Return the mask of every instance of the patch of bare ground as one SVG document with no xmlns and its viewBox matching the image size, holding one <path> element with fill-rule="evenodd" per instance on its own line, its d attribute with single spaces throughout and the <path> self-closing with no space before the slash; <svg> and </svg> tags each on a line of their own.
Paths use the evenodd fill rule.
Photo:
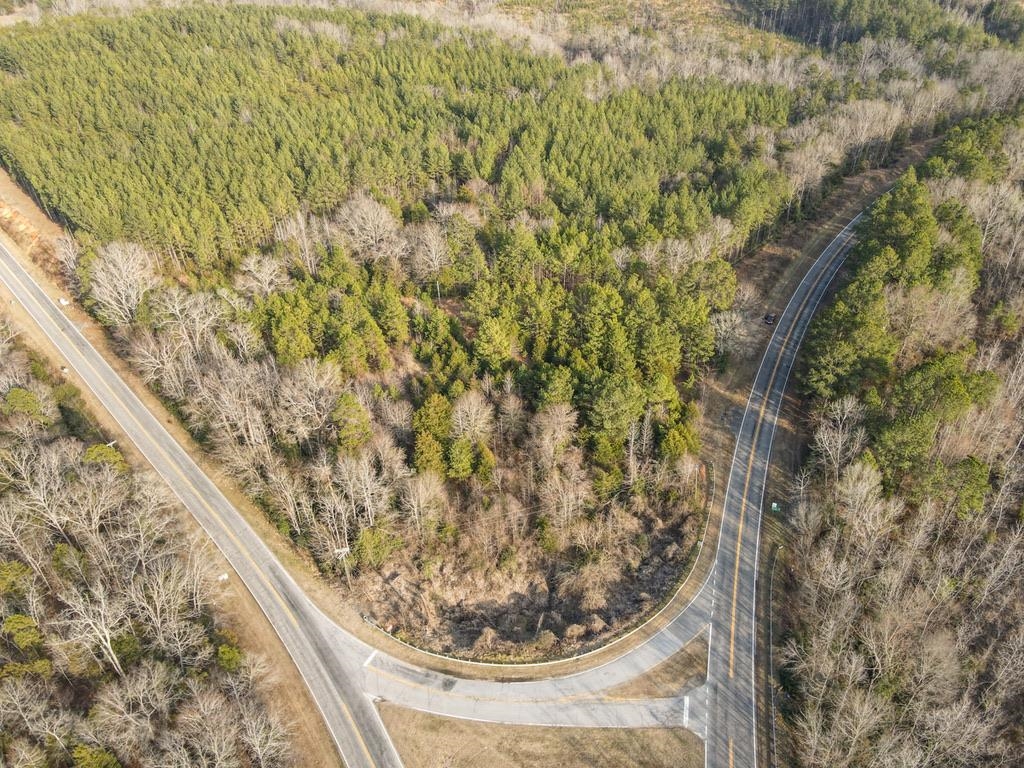
<svg viewBox="0 0 1024 768">
<path fill-rule="evenodd" d="M 620 529 L 645 543 L 627 552 L 632 560 L 628 575 L 621 574 L 622 562 L 605 556 L 573 572 L 551 563 L 541 545 L 535 538 L 522 538 L 499 559 L 487 552 L 491 532 L 485 525 L 472 527 L 467 535 L 431 551 L 428 557 L 398 554 L 382 571 L 366 571 L 356 579 L 354 592 L 369 615 L 374 617 L 388 631 L 421 648 L 479 661 L 537 661 L 568 656 L 599 647 L 641 623 L 669 598 L 687 571 L 704 526 L 706 507 L 703 488 L 707 487 L 704 469 L 693 461 L 693 482 L 687 486 L 693 496 L 660 509 L 632 507 L 630 517 L 619 513 Z M 494 515 L 491 527 L 502 526 L 501 515 Z"/>
<path fill-rule="evenodd" d="M 625 729 L 561 728 L 504 725 L 446 718 L 382 703 L 378 707 L 406 768 L 539 768 L 556 765 L 560 768 L 620 768 L 625 765 L 640 768 L 697 768 L 704 765 L 704 748 L 698 737 L 685 729 Z"/>
<path fill-rule="evenodd" d="M 0 15 L 0 27 L 12 26 L 19 23 L 33 23 L 37 22 L 40 16 L 40 10 L 35 3 L 31 3 L 14 10 L 9 13 Z"/>
<path fill-rule="evenodd" d="M 644 674 L 608 691 L 607 696 L 625 700 L 675 697 L 686 691 L 703 684 L 707 677 L 708 649 L 706 633 L 702 632 L 679 651 Z"/>
<path fill-rule="evenodd" d="M 244 585 L 233 575 L 221 584 L 215 596 L 219 620 L 236 632 L 240 647 L 248 654 L 262 658 L 271 672 L 266 682 L 264 696 L 269 709 L 291 727 L 293 753 L 302 757 L 297 764 L 329 767 L 342 765 L 332 740 L 303 681 L 281 641 Z M 53 241 L 63 233 L 4 172 L 0 174 L 0 240 L 18 259 L 53 299 L 66 294 L 40 263 L 52 268 Z M 74 304 L 65 308 L 66 313 L 154 413 L 161 418 L 172 435 L 190 450 L 191 455 L 214 479 L 280 557 L 298 577 L 310 570 L 298 561 L 294 553 L 280 546 L 280 539 L 261 513 L 253 508 L 223 475 L 204 462 L 201 451 L 147 388 L 135 379 L 110 349 L 104 332 Z M 66 370 L 61 355 L 4 286 L 0 285 L 0 301 L 4 312 L 29 347 L 44 356 L 55 375 L 77 386 L 99 430 L 118 440 L 118 447 L 137 470 L 153 472 L 147 462 L 128 440 L 117 423 L 72 371 Z M 228 563 L 212 545 L 207 546 L 208 569 L 214 574 L 233 573 Z M 192 516 L 179 507 L 178 512 L 183 531 L 201 541 L 209 541 Z M 311 592 L 317 586 L 307 579 Z"/>
</svg>

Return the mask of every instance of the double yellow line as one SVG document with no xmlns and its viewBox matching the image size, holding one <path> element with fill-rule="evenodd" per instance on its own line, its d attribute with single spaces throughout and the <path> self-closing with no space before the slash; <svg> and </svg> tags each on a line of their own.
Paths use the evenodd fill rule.
<svg viewBox="0 0 1024 768">
<path fill-rule="evenodd" d="M 795 311 L 794 321 L 783 339 L 766 388 L 764 392 L 753 437 L 752 438 L 741 500 L 741 510 L 738 528 L 733 580 L 730 630 L 729 673 L 730 679 L 734 677 L 736 621 L 738 586 L 738 579 L 741 562 L 743 533 L 747 503 L 757 445 L 764 422 L 764 417 L 778 374 L 784 356 L 784 352 L 798 326 L 797 321 L 816 290 L 828 273 L 833 263 L 853 236 L 853 232 L 845 232 L 852 222 L 847 224 L 832 242 L 846 234 L 846 239 L 837 249 L 836 253 L 812 283 Z M 760 371 L 760 366 L 754 380 Z"/>
</svg>

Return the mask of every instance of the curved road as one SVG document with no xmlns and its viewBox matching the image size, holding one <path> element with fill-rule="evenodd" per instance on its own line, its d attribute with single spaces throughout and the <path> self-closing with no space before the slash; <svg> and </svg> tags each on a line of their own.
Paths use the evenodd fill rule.
<svg viewBox="0 0 1024 768">
<path fill-rule="evenodd" d="M 215 542 L 246 585 L 281 638 L 309 688 L 348 767 L 401 766 L 401 761 L 373 704 L 375 697 L 441 715 L 505 723 L 602 727 L 687 727 L 706 740 L 706 764 L 715 768 L 757 765 L 755 648 L 757 632 L 755 601 L 761 511 L 774 432 L 785 389 L 801 342 L 814 313 L 849 249 L 859 216 L 847 225 L 811 266 L 778 322 L 757 374 L 740 427 L 725 494 L 722 526 L 712 571 L 691 602 L 651 638 L 609 662 L 573 675 L 519 683 L 463 679 L 407 664 L 373 648 L 338 627 L 315 606 L 233 506 L 11 254 L 0 245 L 0 278 L 70 365 Z M 604 692 L 651 669 L 703 631 L 708 632 L 709 662 L 707 684 L 676 698 L 630 701 L 610 699 Z"/>
</svg>

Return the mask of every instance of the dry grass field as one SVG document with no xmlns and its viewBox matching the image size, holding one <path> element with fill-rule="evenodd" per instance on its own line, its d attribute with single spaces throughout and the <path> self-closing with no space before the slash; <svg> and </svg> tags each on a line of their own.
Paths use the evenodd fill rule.
<svg viewBox="0 0 1024 768">
<path fill-rule="evenodd" d="M 643 768 L 696 768 L 704 764 L 704 746 L 698 737 L 683 729 L 582 729 L 500 725 L 440 717 L 383 703 L 379 708 L 406 768 L 540 768 L 550 766 L 562 768 L 620 768 L 624 766 Z"/>
</svg>

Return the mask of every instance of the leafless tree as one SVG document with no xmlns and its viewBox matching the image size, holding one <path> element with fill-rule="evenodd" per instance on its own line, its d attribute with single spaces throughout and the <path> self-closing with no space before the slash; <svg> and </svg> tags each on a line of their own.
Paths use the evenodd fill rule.
<svg viewBox="0 0 1024 768">
<path fill-rule="evenodd" d="M 145 661 L 133 668 L 128 675 L 107 684 L 99 690 L 91 714 L 92 725 L 102 737 L 102 741 L 113 746 L 119 754 L 137 759 L 147 752 L 149 746 L 156 738 L 160 730 L 167 728 L 167 721 L 175 701 L 178 678 L 171 668 L 159 662 Z"/>
<path fill-rule="evenodd" d="M 403 251 L 403 244 L 398 235 L 399 224 L 389 210 L 364 192 L 359 192 L 353 196 L 340 207 L 334 216 L 333 223 L 349 245 L 357 259 L 363 262 L 396 261 Z"/>
<path fill-rule="evenodd" d="M 7 748 L 7 761 L 11 768 L 45 768 L 47 761 L 47 755 L 43 748 L 31 743 L 27 739 L 13 738 Z"/>
<path fill-rule="evenodd" d="M 222 693 L 197 680 L 188 680 L 187 685 L 191 697 L 177 712 L 176 723 L 180 732 L 185 738 L 195 764 L 236 768 L 242 765 L 237 746 L 242 734 L 242 724 L 227 700 Z"/>
<path fill-rule="evenodd" d="M 114 593 L 103 581 L 98 581 L 87 590 L 80 591 L 72 586 L 61 594 L 65 607 L 61 615 L 61 625 L 72 642 L 79 643 L 90 652 L 98 648 L 102 657 L 119 676 L 124 676 L 124 670 L 113 643 L 120 634 L 130 628 L 130 615 L 125 595 Z"/>
<path fill-rule="evenodd" d="M 62 236 L 56 239 L 55 252 L 63 276 L 76 291 L 79 286 L 77 271 L 80 257 L 80 250 L 77 242 L 71 236 Z"/>
<path fill-rule="evenodd" d="M 975 287 L 963 269 L 957 269 L 940 291 L 923 285 L 906 288 L 890 287 L 886 288 L 886 301 L 891 327 L 901 341 L 898 362 L 906 368 L 919 361 L 923 355 L 936 349 L 952 350 L 960 346 L 973 332 L 976 322 L 971 300 Z"/>
<path fill-rule="evenodd" d="M 473 389 L 467 391 L 458 397 L 452 409 L 452 433 L 454 437 L 464 437 L 474 442 L 485 439 L 490 435 L 493 429 L 494 415 L 494 409 L 483 394 L 478 390 Z"/>
<path fill-rule="evenodd" d="M 864 413 L 863 405 L 853 396 L 848 396 L 826 404 L 821 415 L 818 427 L 815 432 L 814 445 L 822 461 L 831 472 L 835 482 L 838 482 L 842 468 L 864 448 L 867 435 L 861 424 Z"/>
<path fill-rule="evenodd" d="M 331 416 L 342 390 L 343 385 L 341 372 L 334 363 L 311 360 L 304 360 L 283 372 L 277 394 L 277 407 L 274 411 L 275 431 L 281 436 L 301 445 L 313 439 L 324 440 L 331 424 Z"/>
<path fill-rule="evenodd" d="M 535 463 L 543 471 L 548 471 L 554 466 L 560 454 L 572 441 L 578 418 L 576 411 L 567 403 L 558 403 L 543 407 L 534 417 L 531 427 L 531 448 Z"/>
<path fill-rule="evenodd" d="M 281 290 L 288 284 L 288 277 L 283 267 L 279 261 L 271 256 L 257 254 L 247 257 L 242 263 L 237 281 L 239 290 L 245 294 L 265 297 L 270 294 Z"/>
<path fill-rule="evenodd" d="M 311 215 L 304 207 L 275 224 L 274 233 L 276 241 L 295 248 L 295 257 L 306 273 L 313 277 L 317 276 L 322 256 L 322 245 L 327 239 L 326 227 L 321 220 Z"/>
<path fill-rule="evenodd" d="M 254 765 L 260 768 L 276 768 L 287 765 L 290 752 L 289 733 L 283 725 L 261 708 L 242 707 L 241 739 Z"/>
<path fill-rule="evenodd" d="M 349 519 L 358 520 L 361 526 L 371 527 L 380 519 L 384 518 L 390 509 L 391 489 L 381 476 L 376 468 L 369 452 L 364 452 L 358 456 L 344 456 L 339 458 L 334 475 L 334 480 L 349 510 Z"/>
<path fill-rule="evenodd" d="M 437 514 L 445 503 L 445 495 L 444 482 L 434 473 L 429 471 L 414 475 L 406 480 L 403 486 L 401 494 L 401 508 L 412 523 L 415 530 L 421 532 L 426 521 Z"/>
<path fill-rule="evenodd" d="M 724 353 L 735 353 L 740 349 L 745 336 L 744 332 L 746 325 L 742 316 L 738 311 L 733 310 L 721 311 L 711 316 L 711 323 L 715 336 L 715 343 L 718 350 Z"/>
<path fill-rule="evenodd" d="M 440 300 L 439 275 L 452 261 L 449 243 L 442 229 L 437 223 L 429 222 L 424 224 L 405 228 L 404 236 L 408 244 L 405 250 L 406 258 L 410 272 L 414 278 L 421 282 L 433 279 L 435 283 L 435 293 Z"/>
<path fill-rule="evenodd" d="M 549 473 L 542 482 L 539 491 L 540 507 L 557 528 L 564 531 L 583 513 L 591 497 L 590 483 L 583 469 L 581 458 L 576 451 L 571 451 L 558 471 Z"/>
<path fill-rule="evenodd" d="M 147 292 L 157 287 L 160 281 L 156 273 L 156 259 L 141 246 L 133 243 L 115 242 L 100 248 L 88 269 L 88 283 L 90 296 L 97 303 L 97 314 L 103 323 L 118 326 L 130 325 L 135 318 L 139 306 Z"/>
<path fill-rule="evenodd" d="M 223 302 L 215 295 L 205 292 L 189 292 L 179 287 L 158 291 L 153 298 L 154 328 L 175 345 L 181 344 L 190 352 L 193 359 L 200 360 L 209 352 L 217 348 L 214 335 L 224 321 L 226 314 Z"/>
<path fill-rule="evenodd" d="M 394 399 L 386 396 L 374 400 L 375 412 L 380 423 L 391 430 L 398 440 L 404 440 L 410 435 L 412 427 L 413 407 L 407 400 Z"/>
<path fill-rule="evenodd" d="M 63 708 L 53 706 L 57 693 L 52 681 L 28 675 L 22 676 L 7 676 L 0 681 L 0 721 L 6 734 L 20 733 L 30 735 L 43 744 L 50 742 L 64 749 L 68 748 L 77 723 L 75 717 Z M 23 754 L 30 754 L 30 750 L 25 750 Z"/>
</svg>

